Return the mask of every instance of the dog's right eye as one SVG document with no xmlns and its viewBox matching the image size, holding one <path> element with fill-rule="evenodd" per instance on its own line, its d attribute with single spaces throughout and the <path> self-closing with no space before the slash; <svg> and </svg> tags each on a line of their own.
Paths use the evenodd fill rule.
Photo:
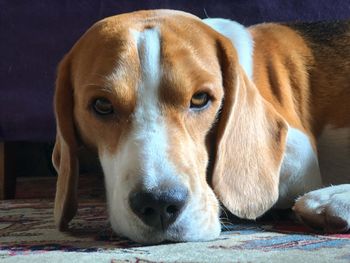
<svg viewBox="0 0 350 263">
<path fill-rule="evenodd" d="M 107 99 L 103 98 L 99 98 L 94 101 L 92 107 L 93 105 L 93 110 L 99 115 L 109 115 L 113 113 L 114 111 L 112 103 Z"/>
</svg>

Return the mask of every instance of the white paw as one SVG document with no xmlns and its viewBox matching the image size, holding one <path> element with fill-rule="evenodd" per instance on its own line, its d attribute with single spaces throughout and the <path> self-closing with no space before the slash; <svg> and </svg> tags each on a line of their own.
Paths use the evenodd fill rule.
<svg viewBox="0 0 350 263">
<path fill-rule="evenodd" d="M 333 186 L 324 188 L 310 192 L 297 199 L 293 209 L 298 217 L 302 221 L 307 225 L 315 229 L 335 233 L 347 232 L 350 228 L 350 184 L 342 184 L 344 185 Z"/>
</svg>

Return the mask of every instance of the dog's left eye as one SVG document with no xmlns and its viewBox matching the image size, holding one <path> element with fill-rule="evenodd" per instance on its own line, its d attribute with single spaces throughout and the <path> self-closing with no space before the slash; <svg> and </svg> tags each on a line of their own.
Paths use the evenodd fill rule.
<svg viewBox="0 0 350 263">
<path fill-rule="evenodd" d="M 112 103 L 108 100 L 104 98 L 97 98 L 93 103 L 93 108 L 95 112 L 99 115 L 108 115 L 113 113 L 114 111 Z"/>
<path fill-rule="evenodd" d="M 210 98 L 208 94 L 204 92 L 200 92 L 195 94 L 191 97 L 190 108 L 197 110 L 203 109 L 204 108 L 209 104 L 210 100 Z"/>
</svg>

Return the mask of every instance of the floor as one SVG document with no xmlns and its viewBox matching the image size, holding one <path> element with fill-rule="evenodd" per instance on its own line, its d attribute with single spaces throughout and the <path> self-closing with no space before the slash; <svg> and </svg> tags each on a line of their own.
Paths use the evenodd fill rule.
<svg viewBox="0 0 350 263">
<path fill-rule="evenodd" d="M 289 219 L 288 211 L 274 213 L 257 222 L 232 219 L 230 224 L 223 225 L 223 231 L 218 239 L 208 242 L 168 243 L 152 246 L 145 246 L 115 235 L 109 226 L 102 178 L 94 175 L 81 175 L 79 182 L 79 207 L 77 215 L 72 221 L 68 232 L 60 232 L 56 229 L 53 219 L 53 199 L 55 187 L 55 178 L 19 179 L 15 201 L 0 201 L 0 262 L 7 262 L 90 262 L 203 262 L 316 262 L 350 262 L 350 233 L 339 235 L 324 235 L 315 233 L 296 222 Z"/>
</svg>

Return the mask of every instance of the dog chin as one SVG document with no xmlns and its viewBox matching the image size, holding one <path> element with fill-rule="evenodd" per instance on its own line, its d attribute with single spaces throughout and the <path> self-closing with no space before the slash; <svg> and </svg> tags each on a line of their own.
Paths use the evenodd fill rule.
<svg viewBox="0 0 350 263">
<path fill-rule="evenodd" d="M 172 241 L 177 242 L 182 241 L 178 238 L 168 238 L 169 236 L 168 231 L 164 231 L 166 232 L 156 230 L 148 229 L 141 227 L 138 229 L 135 227 L 134 231 L 122 232 L 117 228 L 112 225 L 112 228 L 115 233 L 119 236 L 125 237 L 135 242 L 149 245 L 163 243 L 161 242 Z"/>
<path fill-rule="evenodd" d="M 151 245 L 152 244 L 158 244 L 164 242 L 188 242 L 203 241 L 207 241 L 215 239 L 220 235 L 221 229 L 220 223 L 212 228 L 211 231 L 205 231 L 201 230 L 194 232 L 190 231 L 190 230 L 175 224 L 169 227 L 166 231 L 156 230 L 143 226 L 138 225 L 136 222 L 133 228 L 126 232 L 120 231 L 119 227 L 111 222 L 112 228 L 115 233 L 120 236 L 123 236 L 132 240 L 139 243 Z"/>
</svg>

